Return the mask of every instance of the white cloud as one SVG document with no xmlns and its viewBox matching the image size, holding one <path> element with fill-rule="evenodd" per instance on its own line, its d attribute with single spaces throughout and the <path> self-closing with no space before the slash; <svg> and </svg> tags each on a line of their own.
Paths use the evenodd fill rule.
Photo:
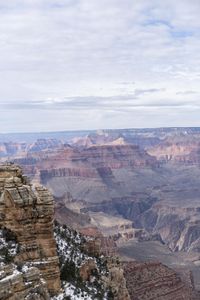
<svg viewBox="0 0 200 300">
<path fill-rule="evenodd" d="M 74 129 L 83 128 L 114 127 L 137 127 L 168 126 L 185 125 L 185 118 L 177 117 L 178 112 L 184 117 L 187 113 L 189 107 L 194 109 L 187 118 L 187 125 L 199 125 L 195 110 L 199 105 L 199 88 L 200 34 L 200 2 L 196 0 L 161 1 L 157 0 L 91 0 L 0 0 L 0 111 L 9 120 L 9 124 L 1 119 L 0 124 L 3 131 L 23 131 L 23 125 L 28 115 L 32 116 L 33 107 L 41 117 L 36 120 L 31 116 L 25 130 L 49 130 Z M 54 116 L 54 129 L 49 119 Z"/>
</svg>

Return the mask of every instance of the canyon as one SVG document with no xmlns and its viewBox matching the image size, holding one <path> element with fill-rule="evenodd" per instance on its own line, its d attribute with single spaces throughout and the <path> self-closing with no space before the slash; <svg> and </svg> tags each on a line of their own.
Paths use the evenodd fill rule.
<svg viewBox="0 0 200 300">
<path fill-rule="evenodd" d="M 9 141 L 5 136 L 1 139 L 0 154 L 2 162 L 11 161 L 20 165 L 33 184 L 42 184 L 52 193 L 55 201 L 55 216 L 58 221 L 90 235 L 97 236 L 103 235 L 116 243 L 116 250 L 120 255 L 122 260 L 129 259 L 134 263 L 135 259 L 141 263 L 157 259 L 180 274 L 180 278 L 191 271 L 193 275 L 194 288 L 200 290 L 199 280 L 200 274 L 198 267 L 200 263 L 199 253 L 200 249 L 200 207 L 199 203 L 200 191 L 199 179 L 200 175 L 200 128 L 160 128 L 152 129 L 104 130 L 95 132 L 61 133 L 51 133 L 30 137 L 20 135 Z M 156 264 L 155 269 L 160 268 Z M 150 248 L 148 252 L 145 248 Z"/>
<path fill-rule="evenodd" d="M 112 238 L 107 238 L 91 229 L 86 229 L 83 235 L 64 225 L 60 225 L 56 220 L 53 224 L 54 210 L 53 198 L 46 188 L 39 186 L 32 187 L 23 173 L 21 168 L 12 164 L 5 164 L 0 167 L 0 286 L 0 299 L 5 300 L 29 300 L 54 300 L 75 299 L 96 300 L 94 299 L 120 300 L 148 299 L 152 297 L 159 300 L 163 299 L 170 300 L 172 295 L 175 300 L 181 299 L 194 300 L 198 299 L 191 278 L 186 280 L 177 273 L 160 263 L 141 263 L 120 261 L 117 257 L 117 250 L 116 245 Z"/>
</svg>

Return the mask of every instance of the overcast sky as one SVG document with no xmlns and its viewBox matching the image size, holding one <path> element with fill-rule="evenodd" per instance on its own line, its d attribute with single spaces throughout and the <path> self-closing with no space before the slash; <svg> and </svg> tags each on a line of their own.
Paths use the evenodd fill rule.
<svg viewBox="0 0 200 300">
<path fill-rule="evenodd" d="M 60 0 L 0 0 L 0 132 L 48 131 L 79 129 L 177 126 L 200 126 L 200 0 Z"/>
</svg>

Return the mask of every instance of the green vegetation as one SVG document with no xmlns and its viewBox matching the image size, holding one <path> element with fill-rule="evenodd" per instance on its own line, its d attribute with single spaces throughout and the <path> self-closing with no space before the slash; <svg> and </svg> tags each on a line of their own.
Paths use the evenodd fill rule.
<svg viewBox="0 0 200 300">
<path fill-rule="evenodd" d="M 3 228 L 2 231 L 2 236 L 5 240 L 7 242 L 11 241 L 16 242 L 17 242 L 17 238 L 16 234 L 9 229 L 7 228 Z"/>
<path fill-rule="evenodd" d="M 60 277 L 62 281 L 65 281 L 73 283 L 76 279 L 77 276 L 76 275 L 77 272 L 75 264 L 73 261 L 65 261 L 61 269 L 61 273 Z"/>
<path fill-rule="evenodd" d="M 0 251 L 0 255 L 1 259 L 4 263 L 8 264 L 12 262 L 13 262 L 13 256 L 10 254 L 7 246 L 5 246 L 1 248 Z"/>
</svg>

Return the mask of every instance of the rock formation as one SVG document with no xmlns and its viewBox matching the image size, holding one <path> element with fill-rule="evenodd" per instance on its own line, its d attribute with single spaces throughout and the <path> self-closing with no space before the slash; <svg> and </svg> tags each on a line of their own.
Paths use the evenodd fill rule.
<svg viewBox="0 0 200 300">
<path fill-rule="evenodd" d="M 48 142 L 43 139 L 36 139 L 27 145 L 22 144 L 19 146 L 9 143 L 0 146 L 1 155 L 5 158 L 10 156 L 23 166 L 26 174 L 30 175 L 34 182 L 41 182 L 53 193 L 56 204 L 56 217 L 61 223 L 74 226 L 76 228 L 84 227 L 85 231 L 89 227 L 95 226 L 107 236 L 112 235 L 118 243 L 124 244 L 129 240 L 136 238 L 140 241 L 157 239 L 164 242 L 173 251 L 182 255 L 182 251 L 187 254 L 191 254 L 191 260 L 195 262 L 195 269 L 199 262 L 198 254 L 200 250 L 200 209 L 199 205 L 200 189 L 199 181 L 200 175 L 200 147 L 200 128 L 158 128 L 160 129 L 122 130 L 106 130 L 95 133 L 91 133 L 85 138 L 81 135 L 77 135 L 78 139 L 69 145 L 70 141 L 63 138 L 60 142 L 53 141 L 54 135 Z M 135 228 L 123 228 L 113 226 L 114 218 L 129 220 Z M 190 263 L 186 266 L 190 271 Z M 71 137 L 77 136 L 74 132 Z M 199 275 L 193 274 L 198 279 Z M 186 259 L 184 263 L 188 263 Z"/>
<path fill-rule="evenodd" d="M 100 146 L 93 146 L 89 148 L 83 150 L 81 154 L 92 166 L 98 168 L 105 167 L 109 167 L 113 169 L 128 167 L 132 168 L 138 166 L 156 166 L 157 164 L 156 159 L 148 154 L 143 150 L 137 146 L 133 145 L 104 145 Z"/>
<path fill-rule="evenodd" d="M 116 264 L 116 259 L 110 259 L 108 262 L 109 277 L 107 279 L 107 285 L 110 286 L 110 289 L 112 293 L 114 300 L 132 300 L 132 298 L 130 296 L 130 294 L 127 287 L 127 283 L 125 277 L 124 271 L 120 263 Z"/>
<path fill-rule="evenodd" d="M 196 164 L 198 165 L 200 162 L 200 154 L 199 150 L 200 148 L 199 139 L 199 135 L 193 134 L 195 135 L 176 135 L 168 137 L 167 137 L 161 141 L 156 145 L 153 146 L 148 149 L 148 153 L 151 155 L 155 156 L 158 160 L 166 163 L 172 161 L 170 162 L 181 164 L 189 165 Z"/>
<path fill-rule="evenodd" d="M 192 292 L 192 291 L 188 285 L 184 284 L 179 275 L 169 268 L 157 262 L 140 263 L 136 262 L 129 262 L 124 264 L 124 273 L 126 280 L 127 284 L 127 288 L 130 294 L 131 300 L 145 300 L 149 299 L 156 300 L 190 300 L 195 299 L 195 297 Z"/>
<path fill-rule="evenodd" d="M 29 264 L 29 266 L 37 267 L 41 274 L 41 276 L 46 283 L 48 291 L 52 294 L 58 293 L 60 289 L 60 275 L 58 258 L 56 249 L 56 245 L 53 234 L 53 216 L 54 212 L 53 199 L 51 195 L 44 187 L 40 186 L 36 187 L 34 192 L 31 186 L 23 176 L 22 171 L 19 167 L 12 165 L 5 165 L 0 167 L 0 227 L 11 231 L 16 237 L 17 242 L 19 246 L 18 252 L 14 259 L 14 263 L 18 264 L 21 262 Z M 17 277 L 20 282 L 24 282 L 21 275 Z M 5 283 L 6 279 L 4 281 L 0 281 L 0 286 Z M 39 280 L 39 276 L 37 275 L 35 280 Z M 33 271 L 34 274 L 38 274 L 37 271 Z"/>
<path fill-rule="evenodd" d="M 159 233 L 162 239 L 169 247 L 173 251 L 191 251 L 199 252 L 200 248 L 200 220 L 199 222 L 200 214 L 200 210 L 199 205 L 195 206 L 193 203 L 193 207 L 189 205 L 185 207 L 180 207 L 172 203 L 168 204 L 160 202 L 160 203 L 154 205 L 142 215 L 140 219 L 142 226 L 151 232 L 155 233 Z"/>
<path fill-rule="evenodd" d="M 39 269 L 34 267 L 29 268 L 26 272 L 19 272 L 15 270 L 10 266 L 0 267 L 0 299 L 18 300 L 26 299 L 29 300 L 33 299 L 36 300 L 49 300 L 50 296 L 45 282 L 41 277 Z"/>
</svg>

